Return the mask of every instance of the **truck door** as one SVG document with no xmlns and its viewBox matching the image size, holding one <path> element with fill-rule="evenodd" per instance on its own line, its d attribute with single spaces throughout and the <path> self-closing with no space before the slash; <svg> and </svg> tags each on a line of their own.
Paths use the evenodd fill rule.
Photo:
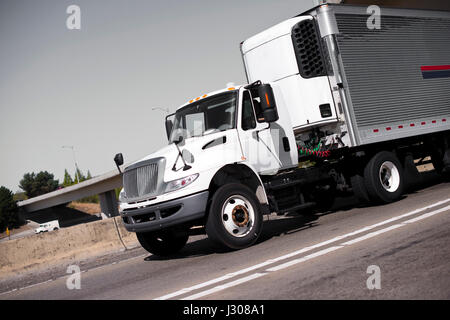
<svg viewBox="0 0 450 320">
<path fill-rule="evenodd" d="M 258 107 L 255 112 L 255 107 L 258 103 L 257 99 L 253 98 L 248 90 L 241 91 L 240 105 L 238 119 L 238 131 L 242 149 L 243 156 L 248 163 L 258 172 L 264 174 L 269 174 L 278 171 L 282 166 L 282 165 L 277 155 L 278 153 L 274 144 L 272 136 L 270 131 L 269 124 L 261 121 L 261 114 L 258 118 Z"/>
</svg>

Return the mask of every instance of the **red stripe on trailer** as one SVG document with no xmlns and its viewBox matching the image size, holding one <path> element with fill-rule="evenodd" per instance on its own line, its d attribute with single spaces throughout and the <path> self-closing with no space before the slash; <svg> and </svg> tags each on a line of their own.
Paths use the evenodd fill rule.
<svg viewBox="0 0 450 320">
<path fill-rule="evenodd" d="M 421 70 L 424 71 L 435 71 L 450 70 L 450 65 L 438 65 L 436 66 L 421 66 Z"/>
<path fill-rule="evenodd" d="M 378 129 L 373 129 L 374 134 L 375 133 L 379 133 L 381 131 Z M 392 129 L 392 127 L 386 127 L 385 130 L 387 131 L 391 131 Z M 398 125 L 399 130 L 404 128 L 404 125 Z M 423 121 L 419 124 L 424 125 L 428 124 L 427 123 L 426 121 Z M 434 124 L 438 123 L 437 122 L 437 120 L 432 120 L 431 122 Z M 411 123 L 410 126 L 411 127 L 415 127 L 415 123 Z M 447 122 L 447 119 L 445 118 L 441 120 L 443 121 L 441 122 Z"/>
</svg>

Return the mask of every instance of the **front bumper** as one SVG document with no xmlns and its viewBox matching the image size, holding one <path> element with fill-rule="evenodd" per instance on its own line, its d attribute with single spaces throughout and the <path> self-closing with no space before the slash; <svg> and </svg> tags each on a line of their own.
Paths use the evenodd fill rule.
<svg viewBox="0 0 450 320">
<path fill-rule="evenodd" d="M 205 216 L 206 208 L 209 193 L 207 190 L 199 193 L 161 203 L 140 208 L 126 209 L 120 212 L 122 218 L 126 229 L 131 232 L 146 232 L 159 230 L 179 224 L 187 222 L 201 218 Z"/>
</svg>

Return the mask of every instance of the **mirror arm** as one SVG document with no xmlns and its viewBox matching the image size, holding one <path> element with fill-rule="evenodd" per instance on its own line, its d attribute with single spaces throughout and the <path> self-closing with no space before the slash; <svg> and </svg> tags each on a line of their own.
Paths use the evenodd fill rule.
<svg viewBox="0 0 450 320">
<path fill-rule="evenodd" d="M 254 131 L 256 132 L 256 135 L 259 142 L 260 136 L 259 138 L 259 133 L 268 129 L 270 130 L 271 124 L 269 123 L 267 123 L 267 127 Z"/>
<path fill-rule="evenodd" d="M 178 144 L 182 142 L 183 138 L 181 136 L 180 139 L 178 141 L 174 141 L 174 143 L 178 151 L 178 154 L 176 159 L 172 168 L 172 171 L 179 171 L 176 169 L 176 165 L 178 161 L 178 158 L 182 158 L 181 159 L 184 165 L 183 170 L 184 171 L 191 169 L 192 167 L 188 165 L 187 164 L 184 159 L 181 151 L 178 145 Z"/>
</svg>

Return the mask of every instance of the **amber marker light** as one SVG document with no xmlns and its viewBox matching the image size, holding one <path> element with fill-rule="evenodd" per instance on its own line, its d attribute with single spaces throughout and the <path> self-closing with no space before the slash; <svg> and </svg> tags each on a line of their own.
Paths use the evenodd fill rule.
<svg viewBox="0 0 450 320">
<path fill-rule="evenodd" d="M 268 107 L 270 107 L 270 103 L 269 100 L 268 95 L 269 94 L 265 93 L 265 96 Z"/>
</svg>

